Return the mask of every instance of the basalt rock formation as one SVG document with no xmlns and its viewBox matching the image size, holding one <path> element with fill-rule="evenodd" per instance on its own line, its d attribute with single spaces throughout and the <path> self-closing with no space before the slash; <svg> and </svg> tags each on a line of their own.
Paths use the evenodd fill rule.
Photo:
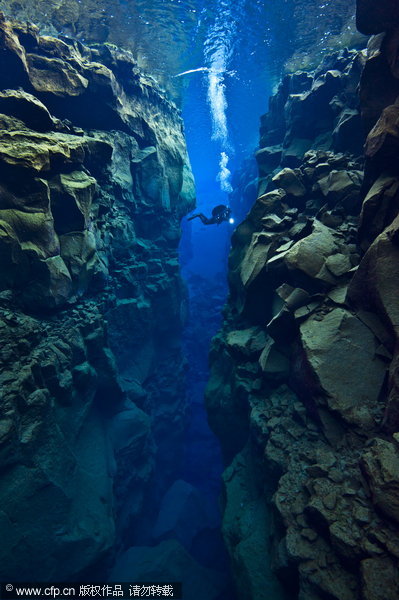
<svg viewBox="0 0 399 600">
<path fill-rule="evenodd" d="M 66 581 L 88 573 L 112 552 L 130 544 L 154 469 L 160 495 L 172 482 L 184 420 L 183 360 L 179 350 L 184 298 L 177 256 L 181 217 L 194 207 L 194 187 L 179 114 L 149 78 L 141 74 L 130 54 L 108 45 L 90 49 L 81 44 L 40 35 L 36 26 L 8 22 L 0 16 L 0 305 L 1 359 L 0 480 L 1 580 Z"/>
<path fill-rule="evenodd" d="M 317 72 L 287 75 L 270 103 L 270 112 L 262 119 L 261 146 L 257 154 L 260 174 L 258 199 L 233 237 L 229 271 L 230 293 L 223 328 L 214 340 L 211 355 L 211 375 L 207 391 L 207 405 L 211 425 L 220 438 L 228 467 L 224 474 L 225 503 L 223 531 L 233 564 L 240 599 L 257 600 L 272 598 L 308 600 L 396 600 L 399 596 L 399 462 L 398 357 L 398 191 L 399 175 L 398 116 L 397 29 L 370 40 L 368 52 L 346 52 L 327 57 Z M 365 166 L 361 145 L 367 133 Z M 358 15 L 364 20 L 369 2 L 359 2 L 366 12 Z M 360 111 L 356 89 L 360 80 Z"/>
</svg>

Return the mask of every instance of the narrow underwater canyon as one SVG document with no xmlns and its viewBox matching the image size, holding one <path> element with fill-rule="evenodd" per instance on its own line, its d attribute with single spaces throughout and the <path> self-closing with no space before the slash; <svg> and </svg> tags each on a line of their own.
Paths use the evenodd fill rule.
<svg viewBox="0 0 399 600">
<path fill-rule="evenodd" d="M 0 582 L 149 581 L 182 581 L 185 600 L 396 600 L 399 596 L 399 434 L 397 376 L 399 156 L 398 105 L 399 15 L 391 1 L 357 0 L 357 27 L 370 38 L 367 49 L 326 49 L 319 65 L 286 73 L 270 98 L 269 111 L 261 120 L 256 191 L 251 165 L 232 173 L 230 203 L 237 217 L 249 211 L 232 235 L 228 269 L 229 296 L 222 312 L 225 285 L 218 270 L 208 281 L 191 274 L 191 307 L 179 263 L 192 248 L 187 238 L 179 249 L 182 219 L 195 208 L 196 194 L 180 111 L 129 50 L 98 39 L 88 46 L 73 37 L 44 35 L 38 26 L 0 16 L 0 352 L 1 360 Z M 220 441 L 224 463 L 219 519 L 217 480 L 221 467 L 216 444 L 206 429 L 201 396 L 207 373 L 206 344 L 222 318 L 221 328 L 212 342 L 206 400 L 209 424 Z M 212 252 L 212 236 L 200 238 L 195 251 Z M 72 23 L 63 3 L 56 9 L 59 19 Z"/>
</svg>

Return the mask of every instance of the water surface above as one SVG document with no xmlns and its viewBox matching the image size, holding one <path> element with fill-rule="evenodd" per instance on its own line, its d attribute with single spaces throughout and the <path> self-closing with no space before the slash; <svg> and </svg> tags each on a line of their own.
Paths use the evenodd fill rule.
<svg viewBox="0 0 399 600">
<path fill-rule="evenodd" d="M 323 52 L 353 43 L 355 0 L 207 0 L 35 0 L 0 0 L 0 8 L 9 16 L 33 21 L 39 25 L 42 33 L 67 35 L 86 44 L 111 43 L 131 50 L 142 68 L 149 71 L 183 109 L 189 151 L 197 184 L 199 207 L 208 208 L 221 200 L 230 190 L 230 174 L 244 157 L 252 153 L 258 142 L 259 116 L 267 110 L 269 95 L 285 69 L 309 68 L 318 60 Z"/>
</svg>

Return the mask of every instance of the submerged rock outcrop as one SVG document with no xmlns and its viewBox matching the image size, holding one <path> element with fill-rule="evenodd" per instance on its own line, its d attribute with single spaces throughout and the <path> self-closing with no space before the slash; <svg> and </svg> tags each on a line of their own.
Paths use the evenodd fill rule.
<svg viewBox="0 0 399 600">
<path fill-rule="evenodd" d="M 285 78 L 270 103 L 270 112 L 262 119 L 261 146 L 257 154 L 260 175 L 258 199 L 233 236 L 229 270 L 230 290 L 223 328 L 214 340 L 211 355 L 211 376 L 206 393 L 210 423 L 220 439 L 228 466 L 223 477 L 225 490 L 224 535 L 231 556 L 240 599 L 256 600 L 271 598 L 310 600 L 394 600 L 399 597 L 399 530 L 398 526 L 399 472 L 399 421 L 397 381 L 398 211 L 397 51 L 397 29 L 370 41 L 368 52 L 344 52 L 327 57 L 315 73 L 296 73 Z M 366 132 L 365 164 L 362 147 Z M 356 89 L 360 80 L 360 108 Z M 369 2 L 359 2 L 367 12 Z"/>
<path fill-rule="evenodd" d="M 184 365 L 180 350 L 180 336 L 185 295 L 180 280 L 177 251 L 181 217 L 194 207 L 194 188 L 179 113 L 150 79 L 142 74 L 129 53 L 108 45 L 89 49 L 78 42 L 42 36 L 34 25 L 9 22 L 0 16 L 0 257 L 1 407 L 0 432 L 1 474 L 0 482 L 1 528 L 0 572 L 2 580 L 70 580 L 90 571 L 118 548 L 131 544 L 150 480 L 156 468 L 157 492 L 162 495 L 173 480 L 184 423 Z"/>
</svg>

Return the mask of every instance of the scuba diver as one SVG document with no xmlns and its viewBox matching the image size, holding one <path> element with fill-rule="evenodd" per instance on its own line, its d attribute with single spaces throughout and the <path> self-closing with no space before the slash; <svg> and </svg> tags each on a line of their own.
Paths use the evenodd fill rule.
<svg viewBox="0 0 399 600">
<path fill-rule="evenodd" d="M 198 217 L 204 225 L 210 225 L 215 224 L 220 225 L 224 221 L 229 221 L 230 223 L 234 223 L 234 220 L 230 216 L 232 212 L 230 208 L 224 205 L 219 205 L 214 207 L 212 211 L 212 217 L 210 218 L 206 217 L 203 213 L 199 213 L 192 216 L 186 220 L 190 220 L 194 219 Z"/>
</svg>

